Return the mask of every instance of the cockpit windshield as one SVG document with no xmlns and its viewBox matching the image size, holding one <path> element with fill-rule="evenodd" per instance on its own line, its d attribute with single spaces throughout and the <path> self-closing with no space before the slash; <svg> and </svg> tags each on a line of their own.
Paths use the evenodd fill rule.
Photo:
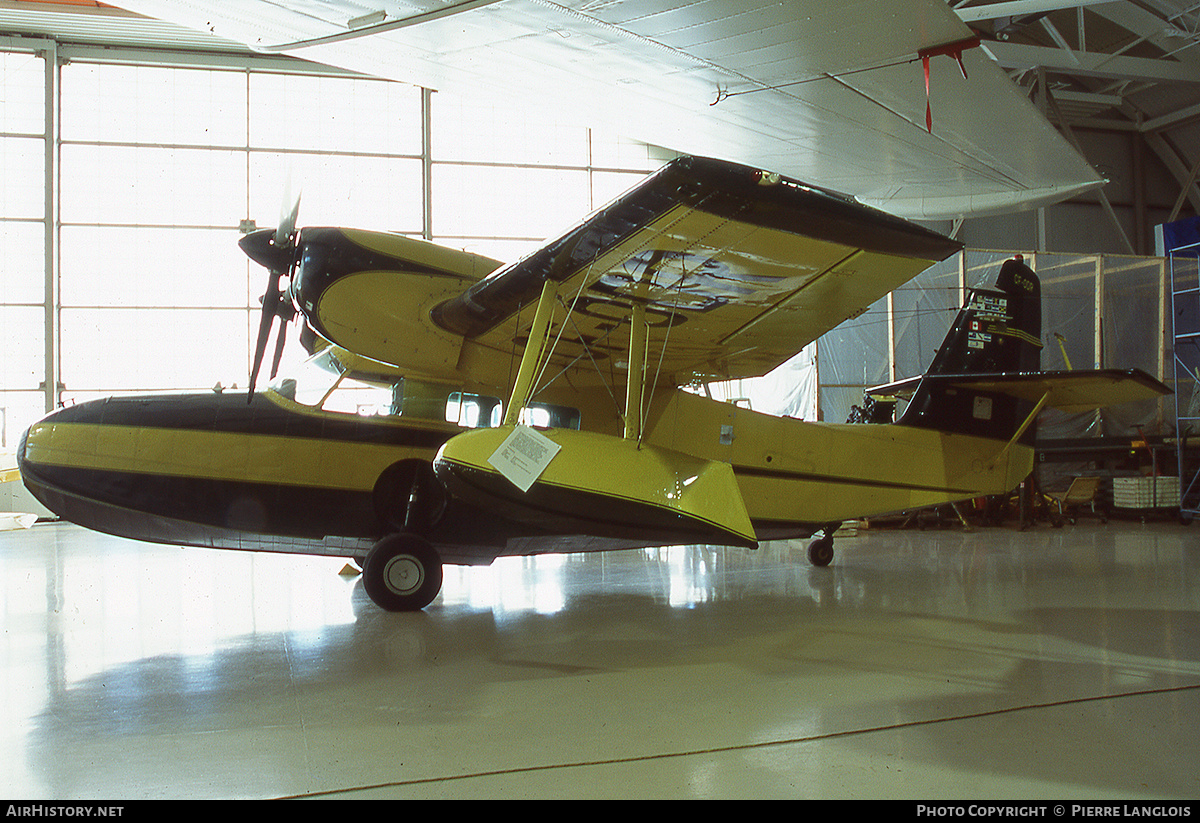
<svg viewBox="0 0 1200 823">
<path fill-rule="evenodd" d="M 295 373 L 279 377 L 271 382 L 270 389 L 285 398 L 306 406 L 319 407 L 324 399 L 331 393 L 344 373 L 344 369 L 331 350 L 325 349 L 304 361 Z"/>
<path fill-rule="evenodd" d="M 451 390 L 450 385 L 379 374 L 363 374 L 348 371 L 333 349 L 327 348 L 304 361 L 294 374 L 275 379 L 270 385 L 272 391 L 287 400 L 322 411 L 371 417 L 386 416 L 401 416 L 455 424 L 463 428 L 492 427 L 500 425 L 503 409 L 502 401 L 496 397 Z M 521 414 L 521 423 L 538 427 L 579 428 L 579 413 L 577 409 L 532 402 Z"/>
<path fill-rule="evenodd" d="M 396 401 L 402 380 L 398 378 L 359 379 L 350 375 L 331 349 L 326 349 L 305 361 L 295 373 L 273 381 L 270 388 L 281 396 L 302 405 L 333 412 L 363 415 L 384 415 L 397 414 Z"/>
</svg>

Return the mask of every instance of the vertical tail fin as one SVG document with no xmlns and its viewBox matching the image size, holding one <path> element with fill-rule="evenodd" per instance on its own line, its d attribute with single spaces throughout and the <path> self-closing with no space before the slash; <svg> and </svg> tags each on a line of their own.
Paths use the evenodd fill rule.
<svg viewBox="0 0 1200 823">
<path fill-rule="evenodd" d="M 996 290 L 973 289 L 898 423 L 904 425 L 1008 440 L 1018 431 L 1033 409 L 1033 404 L 1007 395 L 973 389 L 967 384 L 954 385 L 945 380 L 931 380 L 926 378 L 952 375 L 1013 374 L 1040 371 L 1041 323 L 1040 283 L 1032 270 L 1018 257 L 1004 262 L 998 276 Z M 1034 426 L 1029 426 L 1022 434 L 1019 442 L 1032 444 Z"/>
</svg>

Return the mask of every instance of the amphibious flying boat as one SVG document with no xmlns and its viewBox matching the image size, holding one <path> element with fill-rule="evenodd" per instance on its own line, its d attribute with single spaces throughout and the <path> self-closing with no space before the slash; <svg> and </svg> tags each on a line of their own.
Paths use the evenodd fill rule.
<svg viewBox="0 0 1200 823">
<path fill-rule="evenodd" d="M 20 448 L 22 474 L 30 490 L 53 511 L 87 527 L 135 538 L 187 545 L 316 553 L 359 558 L 370 597 L 387 610 L 422 609 L 438 594 L 443 563 L 488 563 L 498 556 L 693 543 L 754 547 L 762 540 L 816 535 L 808 555 L 817 566 L 831 562 L 833 526 L 845 520 L 1009 491 L 1031 472 L 1035 418 L 1044 407 L 1091 407 L 1164 394 L 1168 389 L 1141 372 L 1040 373 L 1040 291 L 1036 275 L 1018 259 L 1004 263 L 994 289 L 974 290 L 924 377 L 878 390 L 909 400 L 894 424 L 823 424 L 757 413 L 687 390 L 699 382 L 765 373 L 933 263 L 958 251 L 959 243 L 831 192 L 759 169 L 687 156 L 671 163 L 530 256 L 508 265 L 399 236 L 334 228 L 268 229 L 244 238 L 242 247 L 271 272 L 254 369 L 257 375 L 272 324 L 302 315 L 313 356 L 302 373 L 276 380 L 262 392 L 109 399 L 65 408 L 30 428 Z"/>
</svg>

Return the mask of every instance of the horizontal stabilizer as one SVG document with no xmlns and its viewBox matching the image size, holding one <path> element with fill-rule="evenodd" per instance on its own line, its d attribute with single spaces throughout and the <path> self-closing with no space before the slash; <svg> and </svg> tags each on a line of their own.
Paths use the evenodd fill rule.
<svg viewBox="0 0 1200 823">
<path fill-rule="evenodd" d="M 911 398 L 923 381 L 927 387 L 936 386 L 942 390 L 959 389 L 1007 396 L 1036 403 L 1045 399 L 1042 405 L 1066 412 L 1080 412 L 1134 401 L 1152 399 L 1172 393 L 1170 388 L 1141 370 L 1102 369 L 1098 370 L 1056 371 L 990 374 L 944 374 L 916 377 L 872 388 L 867 393 L 874 397 Z"/>
</svg>

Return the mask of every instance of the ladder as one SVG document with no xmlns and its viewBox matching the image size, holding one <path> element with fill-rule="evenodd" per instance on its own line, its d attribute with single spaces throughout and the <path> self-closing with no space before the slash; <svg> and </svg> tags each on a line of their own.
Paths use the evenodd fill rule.
<svg viewBox="0 0 1200 823">
<path fill-rule="evenodd" d="M 1176 424 L 1176 448 L 1180 493 L 1180 518 L 1186 521 L 1200 514 L 1200 468 L 1189 472 L 1186 463 L 1186 444 L 1189 434 L 1200 438 L 1200 242 L 1193 242 L 1166 249 L 1171 287 L 1171 303 Z"/>
</svg>

